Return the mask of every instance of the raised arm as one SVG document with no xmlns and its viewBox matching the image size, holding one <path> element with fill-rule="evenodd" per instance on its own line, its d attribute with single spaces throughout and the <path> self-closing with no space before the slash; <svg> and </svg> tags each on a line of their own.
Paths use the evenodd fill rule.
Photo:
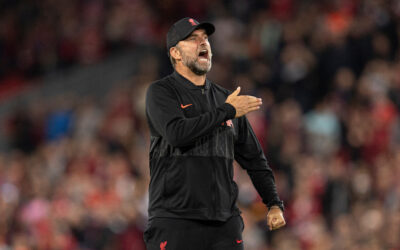
<svg viewBox="0 0 400 250">
<path fill-rule="evenodd" d="M 158 84 L 152 84 L 147 91 L 146 102 L 146 112 L 153 128 L 173 146 L 178 147 L 190 145 L 192 143 L 198 138 L 206 134 L 226 120 L 232 119 L 235 115 L 235 109 L 232 105 L 225 103 L 211 111 L 192 118 L 186 118 L 182 110 L 174 92 L 168 88 Z"/>
</svg>

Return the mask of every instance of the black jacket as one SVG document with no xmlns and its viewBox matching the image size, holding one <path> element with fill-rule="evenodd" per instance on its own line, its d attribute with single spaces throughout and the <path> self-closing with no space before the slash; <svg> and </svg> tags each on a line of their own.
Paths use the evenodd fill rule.
<svg viewBox="0 0 400 250">
<path fill-rule="evenodd" d="M 234 159 L 247 171 L 256 189 L 267 206 L 277 205 L 282 206 L 277 194 L 272 171 L 268 166 L 267 161 L 248 121 L 245 116 L 234 119 L 236 111 L 232 105 L 225 103 L 229 91 L 207 80 L 205 86 L 197 86 L 176 72 L 151 84 L 147 92 L 146 103 L 146 112 L 151 135 L 150 158 L 149 218 L 160 217 L 168 217 L 225 221 L 231 216 L 239 213 L 236 203 L 238 192 L 237 186 L 233 179 L 233 169 L 232 164 Z"/>
</svg>

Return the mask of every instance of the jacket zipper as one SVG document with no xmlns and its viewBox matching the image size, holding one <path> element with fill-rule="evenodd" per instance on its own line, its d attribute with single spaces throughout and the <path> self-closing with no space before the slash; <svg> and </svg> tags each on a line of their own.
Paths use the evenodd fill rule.
<svg viewBox="0 0 400 250">
<path fill-rule="evenodd" d="M 211 214 L 212 212 L 212 217 L 215 217 L 217 213 L 217 210 L 218 204 L 216 204 L 217 198 L 217 191 L 216 193 L 217 187 L 216 189 L 217 184 L 216 171 L 215 167 L 212 167 L 212 176 L 211 181 L 212 179 L 211 190 L 212 209 Z M 207 105 L 207 110 L 210 110 L 210 102 L 206 95 L 205 94 L 205 88 L 201 88 L 201 92 L 203 96 L 204 95 L 205 102 Z"/>
</svg>

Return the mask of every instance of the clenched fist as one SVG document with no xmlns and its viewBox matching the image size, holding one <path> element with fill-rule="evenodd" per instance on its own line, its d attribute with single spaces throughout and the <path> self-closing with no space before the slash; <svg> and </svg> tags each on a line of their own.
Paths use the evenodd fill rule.
<svg viewBox="0 0 400 250">
<path fill-rule="evenodd" d="M 285 219 L 284 219 L 282 210 L 277 206 L 272 206 L 269 210 L 267 217 L 267 222 L 270 230 L 274 230 L 284 226 L 286 224 Z"/>
<path fill-rule="evenodd" d="M 240 87 L 238 87 L 232 94 L 228 96 L 225 102 L 230 104 L 236 109 L 236 113 L 235 118 L 240 117 L 252 111 L 258 110 L 261 106 L 262 102 L 261 98 L 259 98 L 252 96 L 246 95 L 240 96 L 238 95 L 240 91 Z"/>
</svg>

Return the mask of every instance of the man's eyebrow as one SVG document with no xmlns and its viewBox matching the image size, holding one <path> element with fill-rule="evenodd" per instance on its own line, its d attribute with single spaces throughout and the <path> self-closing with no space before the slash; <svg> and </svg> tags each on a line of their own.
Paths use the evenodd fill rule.
<svg viewBox="0 0 400 250">
<path fill-rule="evenodd" d="M 192 37 L 196 37 L 203 36 L 203 35 L 208 37 L 208 34 L 204 33 L 205 34 L 201 33 L 203 34 L 193 34 L 192 32 L 192 34 L 188 36 L 188 38 Z"/>
</svg>

